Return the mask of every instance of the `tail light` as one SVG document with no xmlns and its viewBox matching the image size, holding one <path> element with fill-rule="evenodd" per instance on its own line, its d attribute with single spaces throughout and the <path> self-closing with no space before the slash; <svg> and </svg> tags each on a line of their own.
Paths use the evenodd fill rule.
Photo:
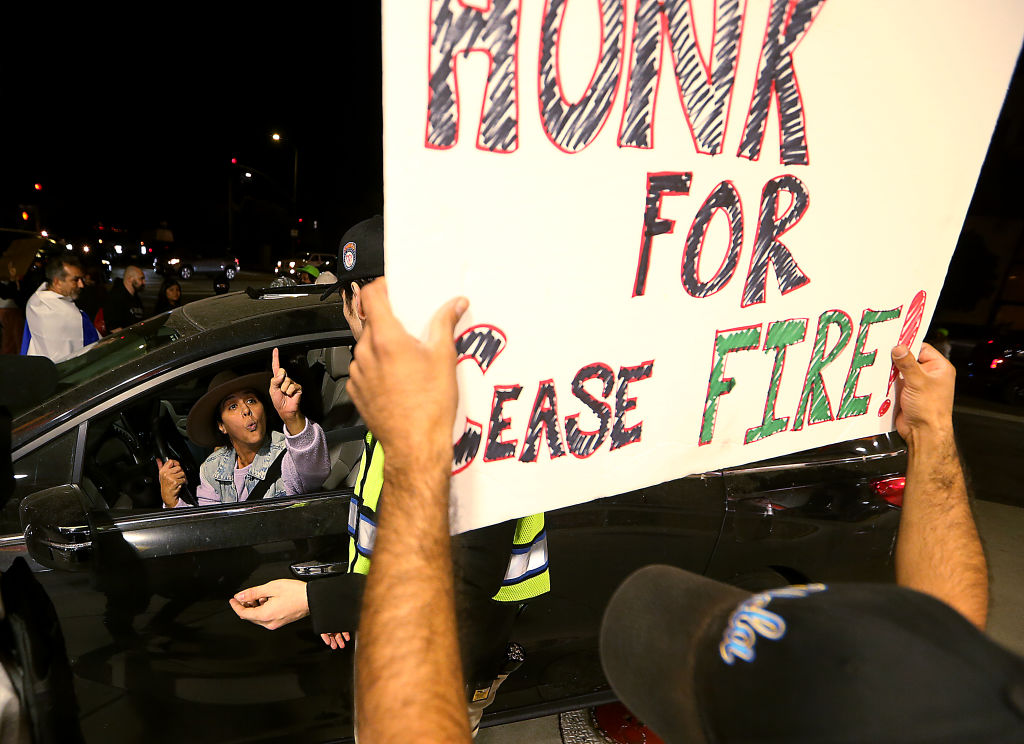
<svg viewBox="0 0 1024 744">
<path fill-rule="evenodd" d="M 903 497 L 906 479 L 903 475 L 898 477 L 891 477 L 875 480 L 870 483 L 871 489 L 875 494 L 883 499 L 893 507 L 901 508 L 903 504 Z"/>
</svg>

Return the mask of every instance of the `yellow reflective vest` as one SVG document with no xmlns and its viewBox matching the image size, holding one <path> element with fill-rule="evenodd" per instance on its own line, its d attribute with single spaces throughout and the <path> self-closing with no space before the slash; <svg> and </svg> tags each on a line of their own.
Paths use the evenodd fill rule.
<svg viewBox="0 0 1024 744">
<path fill-rule="evenodd" d="M 369 569 L 375 542 L 377 520 L 376 511 L 383 483 L 383 469 L 384 453 L 379 443 L 369 432 L 365 439 L 364 455 L 361 460 L 353 497 L 350 502 L 348 521 L 349 543 L 349 572 L 367 574 Z M 524 601 L 545 593 L 550 589 L 547 543 L 543 513 L 521 518 L 517 521 L 508 567 L 500 589 L 493 598 L 497 601 L 510 602 Z"/>
</svg>

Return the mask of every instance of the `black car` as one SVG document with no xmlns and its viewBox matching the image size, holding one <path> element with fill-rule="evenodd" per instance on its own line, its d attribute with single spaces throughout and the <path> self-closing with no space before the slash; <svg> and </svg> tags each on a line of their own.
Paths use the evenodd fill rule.
<svg viewBox="0 0 1024 744">
<path fill-rule="evenodd" d="M 1024 331 L 1009 331 L 987 337 L 977 342 L 966 361 L 959 364 L 958 383 L 967 391 L 987 394 L 996 399 L 1013 406 L 1024 406 Z"/>
<path fill-rule="evenodd" d="M 240 262 L 238 258 L 224 254 L 216 255 L 212 257 L 200 255 L 194 252 L 171 249 L 166 249 L 158 252 L 157 257 L 153 259 L 153 267 L 159 274 L 177 276 L 185 281 L 198 273 L 215 276 L 223 274 L 228 280 L 233 280 L 240 270 Z"/>
<path fill-rule="evenodd" d="M 157 735 L 159 740 L 201 742 L 332 741 L 351 737 L 352 651 L 328 651 L 306 619 L 271 632 L 237 618 L 226 600 L 241 588 L 289 576 L 314 577 L 343 561 L 347 551 L 348 473 L 362 446 L 358 415 L 343 393 L 351 338 L 337 298 L 228 295 L 195 302 L 137 325 L 59 365 L 60 385 L 52 399 L 15 415 L 12 447 L 19 496 L 0 513 L 0 569 L 26 554 L 61 617 L 87 741 L 133 741 Z M 553 590 L 526 607 L 512 635 L 526 649 L 526 661 L 501 689 L 483 725 L 550 714 L 614 699 L 599 665 L 596 640 L 601 613 L 614 587 L 635 568 L 652 562 L 673 564 L 754 589 L 796 581 L 889 580 L 906 453 L 896 435 L 884 435 L 745 466 L 693 476 L 549 513 L 547 523 Z M 184 418 L 216 373 L 229 367 L 240 373 L 266 369 L 272 348 L 280 347 L 283 363 L 304 386 L 303 408 L 325 427 L 335 466 L 322 492 L 295 497 L 173 510 L 160 509 L 155 457 L 182 460 L 195 486 L 196 467 L 207 454 L 184 438 Z"/>
</svg>

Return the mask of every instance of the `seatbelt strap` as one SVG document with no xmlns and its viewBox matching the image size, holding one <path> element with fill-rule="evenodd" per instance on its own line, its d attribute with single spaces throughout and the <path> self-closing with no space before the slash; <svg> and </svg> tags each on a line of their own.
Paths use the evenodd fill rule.
<svg viewBox="0 0 1024 744">
<path fill-rule="evenodd" d="M 251 501 L 264 498 L 271 486 L 281 477 L 282 461 L 287 449 L 282 449 L 267 470 L 266 475 L 249 494 L 245 501 Z"/>
</svg>

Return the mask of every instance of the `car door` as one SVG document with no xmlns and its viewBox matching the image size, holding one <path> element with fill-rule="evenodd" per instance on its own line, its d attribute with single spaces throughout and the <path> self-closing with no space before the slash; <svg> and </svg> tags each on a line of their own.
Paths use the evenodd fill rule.
<svg viewBox="0 0 1024 744">
<path fill-rule="evenodd" d="M 342 559 L 347 550 L 348 488 L 290 498 L 198 508 L 162 509 L 111 499 L 87 475 L 102 452 L 99 468 L 116 472 L 120 483 L 136 472 L 156 471 L 133 447 L 130 434 L 133 417 L 156 401 L 174 400 L 167 386 L 124 396 L 124 402 L 87 416 L 85 420 L 15 462 L 19 482 L 33 484 L 33 492 L 20 500 L 20 513 L 3 512 L 0 560 L 7 566 L 17 555 L 26 555 L 59 614 L 73 673 L 86 741 L 134 742 L 147 738 L 193 742 L 331 740 L 351 734 L 351 649 L 331 652 L 314 632 L 308 618 L 272 632 L 237 618 L 227 600 L 241 588 L 331 568 L 331 558 Z M 130 492 L 145 491 L 145 474 Z"/>
</svg>

